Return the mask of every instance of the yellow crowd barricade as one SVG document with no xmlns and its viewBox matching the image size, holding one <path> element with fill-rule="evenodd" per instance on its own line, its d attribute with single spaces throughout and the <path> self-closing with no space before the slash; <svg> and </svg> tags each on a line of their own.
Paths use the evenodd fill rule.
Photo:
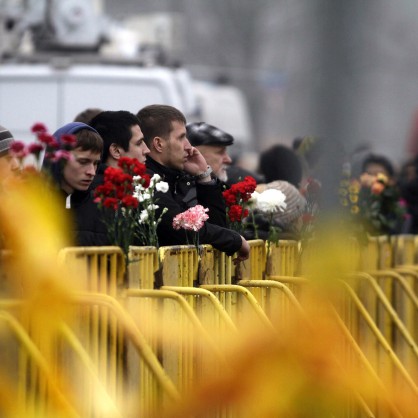
<svg viewBox="0 0 418 418">
<path fill-rule="evenodd" d="M 113 246 L 105 247 L 70 247 L 62 249 L 58 255 L 59 261 L 66 264 L 75 279 L 83 279 L 80 284 L 83 289 L 94 292 L 104 293 L 116 297 L 119 290 L 125 286 L 125 257 L 120 247 Z"/>
<path fill-rule="evenodd" d="M 121 417 L 128 416 L 147 416 L 161 412 L 163 406 L 179 399 L 179 392 L 161 365 L 156 355 L 133 320 L 116 300 L 108 295 L 90 292 L 70 295 L 67 314 L 61 318 L 55 318 L 56 327 L 49 333 L 43 332 L 24 315 L 19 314 L 16 320 L 25 331 L 19 331 L 19 338 L 25 342 L 25 353 L 19 355 L 19 366 L 18 381 L 19 393 L 23 393 L 25 398 L 24 406 L 32 408 L 39 414 L 51 400 L 46 390 L 46 383 L 39 383 L 40 374 L 37 370 L 41 364 L 41 371 L 53 384 L 53 401 L 67 402 L 75 412 L 72 416 L 88 417 L 103 416 Z M 134 386 L 130 377 L 131 371 L 127 364 L 121 364 L 120 358 L 125 352 L 111 346 L 99 346 L 99 356 L 85 345 L 85 333 L 89 333 L 88 321 L 78 321 L 86 309 L 92 309 L 100 306 L 99 312 L 107 312 L 107 316 L 112 316 L 118 323 L 117 330 L 107 327 L 107 333 L 117 332 L 123 335 L 125 344 L 133 347 L 140 361 L 136 363 L 140 368 L 147 368 L 149 372 L 146 381 L 140 381 Z M 15 301 L 14 311 L 17 307 L 24 312 L 27 308 L 27 301 Z M 0 301 L 0 309 L 10 309 L 11 301 Z M 57 397 L 58 390 L 67 395 L 67 400 Z M 57 409 L 53 414 L 41 416 L 61 416 Z M 47 361 L 42 364 L 42 355 Z M 85 324 L 85 327 L 80 326 L 80 322 Z"/>
<path fill-rule="evenodd" d="M 30 409 L 38 402 L 46 411 L 50 406 L 47 392 L 62 394 L 62 383 L 51 380 L 48 376 L 55 378 L 60 368 L 66 372 L 72 367 L 86 381 L 77 387 L 77 395 L 88 394 L 83 402 L 72 404 L 65 396 L 62 400 L 76 416 L 99 416 L 94 391 L 102 392 L 117 416 L 131 410 L 155 413 L 161 406 L 191 390 L 193 385 L 209 372 L 220 373 L 226 365 L 218 346 L 220 335 L 240 333 L 250 319 L 260 323 L 272 332 L 298 314 L 304 315 L 304 290 L 311 279 L 302 277 L 301 242 L 283 240 L 268 246 L 261 240 L 249 241 L 251 251 L 249 259 L 235 267 L 230 257 L 208 245 L 202 245 L 197 252 L 196 246 L 146 247 L 131 247 L 127 260 L 119 247 L 68 247 L 59 252 L 59 259 L 68 266 L 80 288 L 86 292 L 73 297 L 74 313 L 71 324 L 63 324 L 55 353 L 51 351 L 30 325 L 30 316 L 11 316 L 6 309 L 0 319 L 12 329 L 19 329 L 11 323 L 17 322 L 28 343 L 20 343 L 20 365 L 24 364 L 25 382 L 20 382 L 19 390 L 26 395 L 25 408 Z M 407 235 L 391 237 L 369 237 L 365 246 L 349 240 L 347 253 L 354 271 L 349 278 L 339 281 L 339 272 L 335 272 L 336 281 L 341 284 L 341 300 L 336 306 L 337 318 L 347 338 L 346 356 L 350 359 L 353 355 L 383 381 L 392 382 L 417 397 L 418 355 L 418 290 L 417 237 Z M 367 416 L 379 416 L 379 408 L 363 402 L 360 394 L 351 412 L 361 409 Z M 303 248 L 303 257 L 316 257 L 314 242 Z M 2 296 L 7 296 L 7 281 L 1 280 Z M 231 416 L 231 410 L 222 410 L 217 416 Z M 32 372 L 34 381 L 26 379 Z M 39 362 L 33 356 L 37 349 Z M 47 368 L 38 366 L 44 361 Z"/>
<path fill-rule="evenodd" d="M 197 252 L 195 247 L 191 245 L 178 245 L 180 246 L 160 247 L 159 254 L 162 272 L 162 285 L 193 287 L 192 286 L 196 285 L 198 270 L 198 261 L 199 263 Z"/>
<path fill-rule="evenodd" d="M 299 242 L 290 240 L 280 240 L 275 244 L 271 244 L 269 247 L 269 254 L 267 254 L 266 277 L 273 276 L 294 276 L 298 274 L 299 260 Z"/>
<path fill-rule="evenodd" d="M 366 273 L 357 273 L 348 279 L 339 281 L 342 285 L 342 302 L 337 308 L 344 322 L 377 373 L 387 381 L 397 382 L 401 380 L 414 394 L 418 396 L 418 389 L 412 376 L 416 376 L 418 355 L 417 348 L 411 337 L 398 317 L 380 288 L 372 277 Z M 396 352 L 391 342 L 378 325 L 377 319 L 373 314 L 374 310 L 369 306 L 365 305 L 355 288 L 366 283 L 369 293 L 374 293 L 376 302 L 386 310 L 398 332 L 396 333 L 404 339 L 401 349 Z"/>
<path fill-rule="evenodd" d="M 418 317 L 418 269 L 413 265 L 415 258 L 415 237 L 406 235 L 390 237 L 385 236 L 375 237 L 369 237 L 366 250 L 363 255 L 362 262 L 363 271 L 372 276 L 383 292 L 387 300 L 405 326 L 416 345 L 418 341 L 418 326 L 416 321 Z M 397 328 L 394 328 L 387 310 L 379 303 L 374 300 L 375 292 L 362 291 L 360 295 L 363 302 L 377 322 L 378 326 L 386 337 L 396 349 L 402 342 L 402 338 L 394 334 Z"/>
<path fill-rule="evenodd" d="M 120 247 L 112 246 L 105 246 L 101 247 L 69 247 L 61 250 L 58 256 L 59 261 L 65 264 L 74 278 L 79 280 L 80 290 L 85 290 L 94 293 L 99 293 L 117 298 L 122 290 L 127 286 L 125 257 Z M 87 330 L 80 335 L 82 346 L 86 348 L 94 362 L 105 362 L 109 352 L 120 353 L 118 356 L 114 356 L 108 367 L 100 367 L 98 372 L 100 380 L 115 382 L 115 377 L 123 368 L 125 352 L 124 334 L 118 329 L 119 323 L 106 305 L 95 305 L 84 308 L 77 317 L 76 327 L 81 330 Z"/>
<path fill-rule="evenodd" d="M 34 416 L 41 413 L 45 417 L 56 417 L 59 410 L 62 416 L 81 417 L 71 403 L 67 395 L 58 385 L 53 373 L 52 366 L 47 359 L 32 340 L 27 331 L 15 316 L 9 310 L 12 304 L 15 311 L 18 301 L 2 301 L 0 303 L 0 320 L 1 340 L 0 344 L 2 356 L 0 364 L 0 374 L 2 378 L 2 384 L 0 388 L 0 398 L 9 402 L 0 402 L 0 415 L 5 417 L 12 416 Z"/>
<path fill-rule="evenodd" d="M 143 330 L 144 322 L 148 323 L 146 338 L 159 354 L 164 368 L 181 393 L 191 390 L 192 384 L 198 382 L 199 378 L 216 365 L 226 367 L 224 358 L 212 336 L 202 324 L 194 310 L 181 294 L 164 287 L 158 290 L 136 289 L 128 289 L 124 295 L 130 300 L 134 300 L 129 311 L 135 321 Z M 150 311 L 150 302 L 154 302 L 154 311 Z"/>
<path fill-rule="evenodd" d="M 128 270 L 127 287 L 131 289 L 153 289 L 155 286 L 156 274 L 159 268 L 158 251 L 156 247 L 148 246 L 130 246 L 128 258 Z"/>
<path fill-rule="evenodd" d="M 260 280 L 264 279 L 266 266 L 266 246 L 263 240 L 257 239 L 259 240 L 252 240 L 248 241 L 250 248 L 250 252 L 249 259 L 244 261 L 242 264 L 241 273 L 241 279 L 244 280 L 252 279 L 253 280 Z"/>
</svg>

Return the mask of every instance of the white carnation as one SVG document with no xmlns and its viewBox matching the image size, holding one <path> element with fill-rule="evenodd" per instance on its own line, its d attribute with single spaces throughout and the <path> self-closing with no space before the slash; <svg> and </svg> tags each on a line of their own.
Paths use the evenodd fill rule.
<svg viewBox="0 0 418 418">
<path fill-rule="evenodd" d="M 134 194 L 134 195 L 138 200 L 139 202 L 143 202 L 148 200 L 151 199 L 151 196 L 149 192 L 141 192 L 137 194 L 139 195 Z"/>
<path fill-rule="evenodd" d="M 148 211 L 155 210 L 159 208 L 159 206 L 154 204 L 149 204 L 151 205 L 148 205 L 147 209 Z"/>
<path fill-rule="evenodd" d="M 135 187 L 135 192 L 142 192 L 146 189 L 141 185 L 143 184 L 135 184 L 135 183 L 134 181 Z"/>
<path fill-rule="evenodd" d="M 160 175 L 155 173 L 151 178 L 150 181 L 150 187 L 152 187 L 156 186 L 156 184 L 160 182 L 161 178 L 161 176 Z"/>
<path fill-rule="evenodd" d="M 267 189 L 259 194 L 257 198 L 257 209 L 264 213 L 275 213 L 279 211 L 283 212 L 286 209 L 287 205 L 285 202 L 286 198 L 285 194 L 281 191 L 276 189 Z"/>
<path fill-rule="evenodd" d="M 144 223 L 148 220 L 149 216 L 148 211 L 146 210 L 142 210 L 139 217 L 139 221 L 138 221 L 140 224 Z"/>
<path fill-rule="evenodd" d="M 169 190 L 169 186 L 167 182 L 161 181 L 157 183 L 155 187 L 157 191 L 164 193 L 165 193 Z"/>
</svg>

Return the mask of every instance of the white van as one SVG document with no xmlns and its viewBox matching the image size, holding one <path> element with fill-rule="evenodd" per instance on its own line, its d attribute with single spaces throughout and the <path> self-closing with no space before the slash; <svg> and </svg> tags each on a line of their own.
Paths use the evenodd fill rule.
<svg viewBox="0 0 418 418">
<path fill-rule="evenodd" d="M 143 67 L 122 65 L 74 64 L 62 67 L 45 64 L 19 63 L 0 63 L 0 124 L 6 126 L 14 135 L 16 139 L 30 141 L 34 139 L 30 132 L 31 126 L 36 122 L 43 122 L 51 133 L 64 124 L 72 121 L 77 114 L 87 108 L 94 107 L 110 110 L 128 110 L 135 114 L 144 106 L 157 103 L 171 105 L 181 110 L 188 119 L 194 114 L 196 104 L 190 77 L 185 69 L 175 69 L 164 67 Z"/>
</svg>

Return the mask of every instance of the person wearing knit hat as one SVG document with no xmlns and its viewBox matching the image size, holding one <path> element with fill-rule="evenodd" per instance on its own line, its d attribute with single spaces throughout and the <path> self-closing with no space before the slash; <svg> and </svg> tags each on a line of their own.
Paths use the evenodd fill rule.
<svg viewBox="0 0 418 418">
<path fill-rule="evenodd" d="M 15 140 L 13 136 L 10 131 L 6 128 L 0 125 L 0 157 L 2 161 L 5 160 L 7 166 L 7 170 L 10 170 L 11 172 L 19 170 L 19 162 L 17 158 L 10 156 L 9 152 L 11 145 Z"/>
<path fill-rule="evenodd" d="M 273 226 L 278 227 L 279 229 L 279 238 L 284 239 L 300 239 L 300 232 L 302 216 L 305 211 L 307 203 L 305 198 L 295 186 L 288 182 L 283 180 L 278 180 L 269 183 L 257 185 L 256 191 L 259 193 L 269 189 L 275 189 L 281 191 L 286 197 L 285 201 L 286 205 L 285 210 L 274 213 L 273 218 Z M 266 216 L 256 211 L 255 214 L 255 219 L 258 229 L 259 238 L 263 239 L 267 239 L 270 225 Z M 248 239 L 254 239 L 254 231 L 249 229 L 248 233 L 243 235 Z"/>
<path fill-rule="evenodd" d="M 90 187 L 94 179 L 103 149 L 103 140 L 95 129 L 86 124 L 79 122 L 71 122 L 58 129 L 53 135 L 60 145 L 65 136 L 74 135 L 76 139 L 75 145 L 71 152 L 72 158 L 58 161 L 44 160 L 42 169 L 50 175 L 61 195 L 66 209 L 70 210 L 73 217 L 74 233 L 74 240 L 76 245 L 85 246 L 92 246 L 109 245 L 106 228 L 96 203 L 94 201 L 93 192 Z"/>
<path fill-rule="evenodd" d="M 14 138 L 10 131 L 6 128 L 0 125 L 0 156 L 2 156 L 7 155 L 10 148 L 10 146 L 14 140 Z"/>
</svg>

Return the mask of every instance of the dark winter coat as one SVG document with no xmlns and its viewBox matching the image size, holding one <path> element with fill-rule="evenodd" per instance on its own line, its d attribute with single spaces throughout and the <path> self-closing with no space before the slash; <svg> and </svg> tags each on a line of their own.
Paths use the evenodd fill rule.
<svg viewBox="0 0 418 418">
<path fill-rule="evenodd" d="M 168 211 L 164 214 L 157 231 L 160 246 L 180 245 L 188 243 L 186 234 L 184 230 L 174 230 L 172 223 L 175 216 L 193 206 L 199 204 L 209 209 L 209 218 L 199 232 L 199 244 L 211 244 L 213 247 L 230 255 L 234 254 L 241 248 L 242 242 L 241 236 L 236 232 L 226 228 L 226 219 L 225 204 L 222 194 L 221 184 L 216 179 L 215 183 L 207 184 L 196 183 L 192 177 L 180 171 L 170 169 L 161 165 L 148 156 L 146 164 L 148 172 L 151 175 L 155 173 L 160 175 L 163 181 L 168 182 L 169 188 L 167 193 L 156 192 L 156 203 L 159 207 L 157 214 L 158 217 L 163 209 L 167 207 Z"/>
<path fill-rule="evenodd" d="M 71 216 L 73 220 L 73 240 L 75 245 L 80 246 L 100 246 L 111 245 L 107 235 L 106 225 L 101 221 L 101 213 L 97 205 L 94 201 L 93 191 L 89 190 L 87 191 L 76 191 L 70 195 L 70 208 L 66 208 L 71 211 Z M 68 195 L 61 190 L 63 198 L 63 205 L 67 206 Z"/>
</svg>

